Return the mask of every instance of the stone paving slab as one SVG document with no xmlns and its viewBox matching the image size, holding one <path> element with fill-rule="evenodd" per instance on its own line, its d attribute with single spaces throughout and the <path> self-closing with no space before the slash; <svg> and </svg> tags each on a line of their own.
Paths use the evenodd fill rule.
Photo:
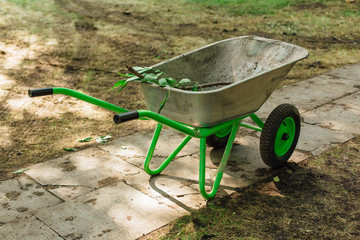
<svg viewBox="0 0 360 240">
<path fill-rule="evenodd" d="M 275 91 L 258 111 L 259 116 L 266 119 L 272 110 L 281 103 L 290 103 L 296 105 L 300 113 L 308 111 L 334 100 L 347 95 L 347 94 L 359 91 L 359 86 L 360 82 L 359 79 L 350 79 L 328 75 L 322 75 L 310 79 L 281 88 Z"/>
<path fill-rule="evenodd" d="M 48 239 L 55 240 L 62 240 L 65 238 L 60 237 L 51 229 L 42 222 L 32 216 L 28 215 L 26 217 L 10 222 L 7 224 L 0 226 L 0 239 L 5 240 L 50 240 Z"/>
<path fill-rule="evenodd" d="M 84 189 L 80 189 L 78 194 L 73 194 L 75 197 L 83 193 L 88 190 L 99 188 L 102 182 L 103 181 L 110 178 L 115 178 L 120 181 L 127 176 L 140 173 L 140 169 L 117 157 L 99 148 L 91 148 L 68 155 L 67 157 L 55 159 L 50 161 L 38 164 L 30 167 L 26 174 L 27 175 L 43 185 L 64 186 L 82 186 Z"/>
<path fill-rule="evenodd" d="M 144 193 L 152 198 L 157 200 L 160 203 L 165 204 L 183 214 L 185 214 L 205 206 L 206 202 L 203 197 L 199 193 L 198 182 L 187 178 L 183 178 L 170 175 L 166 174 L 162 174 L 157 176 L 150 176 L 144 172 L 139 175 L 137 175 L 127 179 L 125 182 L 130 186 Z"/>
<path fill-rule="evenodd" d="M 344 66 L 340 68 L 335 69 L 327 73 L 327 75 L 334 76 L 336 76 L 349 79 L 357 80 L 359 85 L 360 77 L 360 63 L 355 63 L 357 64 L 352 64 Z"/>
<path fill-rule="evenodd" d="M 353 94 L 350 94 L 350 95 L 339 99 L 333 102 L 335 104 L 337 104 L 345 106 L 352 109 L 359 110 L 360 112 L 360 89 L 359 91 Z"/>
<path fill-rule="evenodd" d="M 337 144 L 345 142 L 353 137 L 353 134 L 349 133 L 344 133 L 325 128 L 320 127 L 315 125 L 306 124 L 302 124 L 300 138 L 297 147 L 298 150 L 300 150 L 312 153 L 313 155 L 317 155 L 330 147 L 334 144 Z"/>
<path fill-rule="evenodd" d="M 115 155 L 122 156 L 129 158 L 138 157 L 145 157 L 153 136 L 153 130 L 149 131 L 144 131 L 120 138 L 116 140 L 99 147 Z M 185 137 L 185 135 L 173 130 L 164 127 L 161 133 L 159 138 L 158 143 L 155 149 L 154 156 L 167 157 L 171 150 L 170 146 L 174 149 L 178 146 Z M 180 157 L 190 155 L 197 151 L 199 145 L 192 139 L 179 153 L 177 157 Z"/>
<path fill-rule="evenodd" d="M 330 103 L 332 104 L 326 104 L 320 107 L 302 114 L 304 121 L 310 124 L 315 124 L 319 126 L 324 128 L 333 130 L 338 132 L 337 136 L 338 135 L 346 134 L 352 134 L 353 137 L 356 132 L 355 129 L 360 129 L 360 110 L 355 110 L 357 109 L 350 108 L 345 105 Z M 334 117 L 328 117 L 330 116 L 336 116 Z"/>
<path fill-rule="evenodd" d="M 129 186 L 124 183 L 120 183 L 115 186 L 112 186 L 99 189 L 83 196 L 79 197 L 79 201 L 80 201 L 90 207 L 92 212 L 103 212 L 117 225 L 126 233 L 125 236 L 131 236 L 132 239 L 140 237 L 180 217 L 182 214 L 175 210 L 165 205 L 160 203 L 154 199 Z"/>
<path fill-rule="evenodd" d="M 50 207 L 61 203 L 61 200 L 54 196 L 44 189 L 38 185 L 33 181 L 23 176 L 16 179 L 7 180 L 9 181 L 0 182 L 0 223 L 7 223 L 20 218 L 25 215 L 30 214 L 41 208 L 46 207 Z"/>
<path fill-rule="evenodd" d="M 70 200 L 49 208 L 42 208 L 34 214 L 39 220 L 43 222 L 64 239 L 112 239 L 116 240 L 121 239 L 135 239 L 134 236 L 129 235 L 126 229 L 114 223 L 110 217 L 105 213 L 101 211 L 96 211 L 92 208 L 80 202 Z"/>
</svg>

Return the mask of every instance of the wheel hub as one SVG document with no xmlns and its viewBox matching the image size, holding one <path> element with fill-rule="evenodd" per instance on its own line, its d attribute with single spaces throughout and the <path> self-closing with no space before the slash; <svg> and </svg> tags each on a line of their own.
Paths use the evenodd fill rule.
<svg viewBox="0 0 360 240">
<path fill-rule="evenodd" d="M 281 139 L 284 141 L 287 141 L 289 139 L 290 135 L 287 133 L 285 133 L 283 134 Z"/>
</svg>

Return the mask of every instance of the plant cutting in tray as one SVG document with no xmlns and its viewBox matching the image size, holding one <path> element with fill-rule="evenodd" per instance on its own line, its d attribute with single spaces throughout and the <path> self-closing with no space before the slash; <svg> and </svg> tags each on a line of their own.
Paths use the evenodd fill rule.
<svg viewBox="0 0 360 240">
<path fill-rule="evenodd" d="M 126 66 L 130 73 L 126 74 L 118 74 L 121 76 L 126 78 L 119 81 L 113 86 L 113 90 L 117 90 L 117 93 L 124 89 L 128 83 L 132 81 L 136 81 L 152 83 L 156 84 L 162 87 L 172 87 L 185 90 L 198 91 L 198 89 L 203 90 L 208 87 L 218 86 L 223 85 L 228 85 L 234 82 L 219 82 L 204 84 L 200 85 L 199 82 L 192 82 L 189 78 L 184 78 L 179 81 L 171 77 L 167 76 L 167 74 L 159 70 L 154 69 L 150 67 L 132 67 Z"/>
<path fill-rule="evenodd" d="M 136 81 L 152 83 L 156 84 L 162 87 L 166 87 L 167 86 L 176 88 L 189 90 L 190 85 L 192 91 L 196 91 L 198 83 L 192 84 L 190 79 L 184 78 L 178 81 L 171 77 L 167 77 L 166 73 L 159 71 L 161 70 L 156 70 L 150 67 L 132 67 L 126 66 L 130 73 L 126 74 L 118 74 L 121 76 L 126 78 L 119 81 L 112 87 L 117 90 L 117 93 L 124 89 L 128 83 L 132 81 Z"/>
<path fill-rule="evenodd" d="M 129 82 L 133 81 L 137 81 L 157 84 L 162 87 L 172 87 L 187 90 L 191 89 L 191 91 L 197 91 L 198 83 L 192 84 L 191 80 L 187 78 L 184 78 L 178 81 L 171 77 L 165 76 L 167 75 L 159 70 L 156 70 L 150 67 L 132 67 L 126 66 L 130 73 L 126 74 L 118 74 L 121 76 L 126 78 L 119 81 L 113 86 L 113 90 L 117 90 L 117 93 L 123 90 Z M 159 113 L 165 105 L 171 91 L 168 91 L 160 105 L 158 112 Z"/>
<path fill-rule="evenodd" d="M 115 93 L 118 93 L 124 89 L 129 82 L 134 81 L 142 82 L 153 83 L 161 87 L 171 87 L 186 90 L 193 91 L 204 90 L 204 88 L 230 84 L 234 82 L 219 82 L 204 84 L 200 85 L 199 82 L 192 82 L 189 78 L 184 78 L 179 81 L 171 77 L 167 76 L 167 74 L 159 70 L 154 69 L 150 67 L 132 67 L 126 66 L 130 73 L 126 74 L 118 74 L 121 76 L 126 78 L 119 81 L 113 86 L 113 89 L 118 91 Z M 160 105 L 158 112 L 159 113 L 164 106 L 170 94 L 170 90 L 169 90 Z"/>
</svg>

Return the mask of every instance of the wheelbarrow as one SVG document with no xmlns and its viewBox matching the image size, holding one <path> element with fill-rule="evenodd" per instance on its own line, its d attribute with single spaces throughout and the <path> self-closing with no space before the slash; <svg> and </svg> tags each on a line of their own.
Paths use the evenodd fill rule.
<svg viewBox="0 0 360 240">
<path fill-rule="evenodd" d="M 254 36 L 245 36 L 220 41 L 152 66 L 153 69 L 159 70 L 176 79 L 188 78 L 202 86 L 202 91 L 190 91 L 169 87 L 162 87 L 152 83 L 141 83 L 142 90 L 149 110 L 139 110 L 131 111 L 70 89 L 55 87 L 29 90 L 29 96 L 33 97 L 56 94 L 64 94 L 88 102 L 116 113 L 113 120 L 116 124 L 135 119 L 151 119 L 158 122 L 144 164 L 144 170 L 151 175 L 160 174 L 193 137 L 200 139 L 199 171 L 199 188 L 202 196 L 206 199 L 210 199 L 215 196 L 220 184 L 239 126 L 261 132 L 260 143 L 260 153 L 263 160 L 267 165 L 273 168 L 279 168 L 288 161 L 296 146 L 300 132 L 300 116 L 296 107 L 287 103 L 277 106 L 270 114 L 264 123 L 255 113 L 265 102 L 294 65 L 298 61 L 307 57 L 308 53 L 304 48 L 283 42 Z M 164 161 L 157 169 L 150 169 L 150 163 L 162 129 L 164 124 L 186 135 L 184 139 L 179 145 Z M 205 188 L 205 177 L 206 145 L 216 148 L 225 148 L 212 188 L 209 193 Z M 167 93 L 170 93 L 160 115 L 156 112 Z M 250 118 L 254 124 L 244 123 L 244 119 Z"/>
</svg>

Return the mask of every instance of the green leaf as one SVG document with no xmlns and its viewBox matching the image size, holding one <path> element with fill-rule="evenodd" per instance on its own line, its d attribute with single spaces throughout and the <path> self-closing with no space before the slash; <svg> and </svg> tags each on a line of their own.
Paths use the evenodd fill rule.
<svg viewBox="0 0 360 240">
<path fill-rule="evenodd" d="M 168 84 L 167 85 L 167 80 L 165 78 L 161 78 L 159 81 L 159 85 L 163 87 L 167 86 Z"/>
<path fill-rule="evenodd" d="M 124 85 L 119 89 L 117 91 L 115 95 L 120 92 L 126 87 L 127 83 Z"/>
<path fill-rule="evenodd" d="M 276 182 L 280 182 L 280 178 L 277 176 L 273 178 L 273 181 Z"/>
<path fill-rule="evenodd" d="M 170 93 L 170 89 L 166 94 L 163 100 L 160 105 L 158 112 L 159 115 L 161 111 L 165 105 L 167 100 Z"/>
<path fill-rule="evenodd" d="M 127 83 L 131 81 L 137 80 L 141 80 L 142 79 L 137 76 L 134 76 L 126 80 L 126 84 Z"/>
<path fill-rule="evenodd" d="M 133 69 L 140 73 L 148 72 L 149 71 L 153 69 L 150 67 L 133 67 Z"/>
<path fill-rule="evenodd" d="M 191 91 L 197 91 L 198 89 L 196 84 L 195 84 L 192 89 Z"/>
<path fill-rule="evenodd" d="M 77 151 L 77 149 L 69 148 L 62 148 L 66 151 Z"/>
<path fill-rule="evenodd" d="M 126 85 L 126 81 L 128 80 L 124 79 L 119 81 L 115 84 L 114 83 L 113 89 L 115 89 L 124 85 Z"/>
<path fill-rule="evenodd" d="M 132 67 L 133 69 L 139 72 L 140 71 L 142 71 L 146 68 L 142 67 Z"/>
<path fill-rule="evenodd" d="M 179 83 L 180 84 L 186 84 L 191 83 L 191 80 L 187 78 L 182 79 Z"/>
<path fill-rule="evenodd" d="M 20 169 L 11 173 L 15 174 L 18 174 L 23 172 L 29 169 L 30 168 L 22 168 L 24 169 Z"/>
<path fill-rule="evenodd" d="M 86 137 L 88 138 L 78 140 L 78 142 L 91 142 L 89 141 L 93 138 L 91 137 Z"/>
<path fill-rule="evenodd" d="M 175 79 L 171 78 L 166 78 L 166 80 L 170 85 L 171 86 L 175 84 L 176 84 L 177 81 Z"/>
<path fill-rule="evenodd" d="M 143 80 L 147 80 L 152 81 L 157 80 L 158 77 L 157 74 L 151 73 L 147 74 L 146 73 Z"/>
<path fill-rule="evenodd" d="M 96 142 L 101 143 L 106 143 L 108 140 L 109 139 L 111 138 L 111 135 L 107 135 L 105 136 L 95 137 Z"/>
<path fill-rule="evenodd" d="M 118 75 L 129 78 L 130 77 L 136 76 L 135 75 L 131 73 L 125 74 L 118 73 Z"/>
</svg>

